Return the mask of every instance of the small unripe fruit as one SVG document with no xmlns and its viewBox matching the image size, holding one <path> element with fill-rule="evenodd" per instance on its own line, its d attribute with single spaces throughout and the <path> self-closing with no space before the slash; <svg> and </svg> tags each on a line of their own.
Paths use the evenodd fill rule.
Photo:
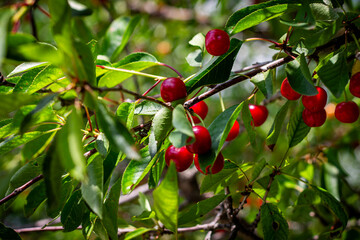
<svg viewBox="0 0 360 240">
<path fill-rule="evenodd" d="M 359 115 L 359 108 L 356 103 L 352 101 L 347 101 L 349 102 L 342 102 L 336 105 L 335 112 L 335 116 L 340 122 L 347 123 L 352 123 L 356 121 L 358 119 Z"/>
<path fill-rule="evenodd" d="M 300 98 L 301 96 L 302 95 L 298 93 L 294 90 L 292 88 L 287 78 L 285 78 L 282 83 L 281 88 L 281 92 L 282 96 L 288 99 L 289 100 L 296 100 Z"/>
<path fill-rule="evenodd" d="M 170 161 L 172 161 L 175 163 L 177 172 L 181 172 L 184 171 L 190 167 L 193 161 L 193 154 L 188 151 L 185 146 L 180 148 L 177 148 L 172 145 L 167 148 L 167 149 L 165 153 L 165 161 L 168 166 L 170 165 Z"/>
<path fill-rule="evenodd" d="M 226 139 L 226 141 L 231 141 L 233 140 L 238 136 L 240 127 L 238 121 L 236 120 L 233 125 Z"/>
<path fill-rule="evenodd" d="M 162 99 L 166 102 L 171 102 L 187 97 L 187 93 L 185 84 L 181 79 L 172 77 L 164 80 L 161 85 L 160 92 Z"/>
<path fill-rule="evenodd" d="M 187 150 L 192 153 L 202 154 L 208 152 L 211 148 L 211 143 L 212 145 L 211 138 L 211 137 L 208 131 L 205 127 L 201 126 L 195 126 L 194 125 L 193 130 L 195 137 L 195 142 L 191 143 L 193 144 L 186 145 Z M 187 142 L 191 142 L 192 138 L 188 138 Z"/>
<path fill-rule="evenodd" d="M 201 101 L 189 108 L 191 109 L 204 120 L 207 115 L 208 111 L 208 107 L 206 103 L 203 101 Z M 192 118 L 195 124 L 199 123 L 201 122 L 199 118 L 196 116 L 192 116 Z"/>
<path fill-rule="evenodd" d="M 195 155 L 194 162 L 195 167 L 197 168 L 199 172 L 206 175 L 210 173 L 213 174 L 215 174 L 219 172 L 223 169 L 224 165 L 224 158 L 221 152 L 220 152 L 217 157 L 213 164 L 213 166 L 210 165 L 206 167 L 206 173 L 205 173 L 201 170 L 199 160 L 198 155 Z M 210 168 L 211 166 L 211 170 Z"/>
<path fill-rule="evenodd" d="M 355 74 L 351 77 L 350 82 L 349 88 L 350 92 L 353 96 L 358 97 L 360 98 L 360 72 L 359 72 Z"/>
<path fill-rule="evenodd" d="M 252 116 L 253 120 L 251 123 L 251 125 L 257 127 L 262 125 L 266 120 L 268 116 L 268 111 L 266 107 L 265 106 L 249 104 L 249 109 Z"/>
<path fill-rule="evenodd" d="M 302 96 L 302 102 L 305 108 L 313 112 L 317 112 L 323 109 L 324 109 L 325 106 L 327 101 L 327 95 L 326 91 L 322 88 L 320 87 L 316 87 L 318 94 L 317 94 L 313 96 L 305 96 L 307 95 Z"/>
<path fill-rule="evenodd" d="M 205 46 L 208 53 L 214 56 L 218 56 L 222 55 L 227 52 L 230 46 L 230 40 L 229 36 L 225 31 L 218 29 L 214 29 L 209 31 L 206 35 L 205 40 Z"/>
<path fill-rule="evenodd" d="M 325 123 L 326 119 L 326 111 L 323 109 L 319 110 L 321 111 L 313 112 L 305 108 L 303 111 L 302 116 L 303 119 L 305 124 L 310 127 L 319 127 L 323 125 Z"/>
</svg>

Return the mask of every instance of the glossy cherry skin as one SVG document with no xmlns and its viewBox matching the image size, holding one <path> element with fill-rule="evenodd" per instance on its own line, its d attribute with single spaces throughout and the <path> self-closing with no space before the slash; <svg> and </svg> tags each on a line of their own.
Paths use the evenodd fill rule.
<svg viewBox="0 0 360 240">
<path fill-rule="evenodd" d="M 360 98 L 360 72 L 359 72 L 355 74 L 351 77 L 350 82 L 349 88 L 350 92 L 353 96 L 358 97 Z"/>
<path fill-rule="evenodd" d="M 316 87 L 318 94 L 317 94 L 313 96 L 305 96 L 307 95 L 302 96 L 302 102 L 305 108 L 313 112 L 317 112 L 324 108 L 326 104 L 327 100 L 327 94 L 325 90 L 324 89 L 320 87 Z"/>
<path fill-rule="evenodd" d="M 185 146 L 180 148 L 177 148 L 172 145 L 167 148 L 167 149 L 165 153 L 165 161 L 168 166 L 170 165 L 170 161 L 172 161 L 175 163 L 177 172 L 181 172 L 184 171 L 190 167 L 193 161 L 193 154 L 188 151 Z"/>
<path fill-rule="evenodd" d="M 326 119 L 326 111 L 323 109 L 317 112 L 313 112 L 305 108 L 303 111 L 302 116 L 303 119 L 306 125 L 310 127 L 319 127 L 323 125 L 325 123 Z"/>
<path fill-rule="evenodd" d="M 191 109 L 204 120 L 207 115 L 208 111 L 208 107 L 206 103 L 203 101 L 201 101 L 189 108 Z M 192 116 L 192 118 L 195 124 L 199 123 L 201 122 L 199 118 L 196 116 Z"/>
<path fill-rule="evenodd" d="M 211 137 L 208 131 L 205 127 L 201 126 L 195 126 L 194 125 L 193 130 L 195 136 L 195 140 L 192 144 L 186 145 L 187 150 L 192 153 L 202 154 L 207 152 L 210 150 L 212 142 L 211 141 Z M 192 138 L 188 138 L 187 142 L 191 142 Z"/>
<path fill-rule="evenodd" d="M 349 102 L 342 102 L 336 105 L 335 112 L 335 116 L 340 122 L 347 123 L 352 123 L 356 121 L 359 117 L 359 108 L 356 103 L 352 101 L 347 101 Z"/>
<path fill-rule="evenodd" d="M 187 93 L 185 84 L 181 79 L 172 77 L 164 80 L 161 85 L 160 92 L 162 99 L 166 102 L 172 102 L 186 97 Z"/>
<path fill-rule="evenodd" d="M 302 95 L 298 93 L 294 90 L 292 88 L 287 78 L 285 78 L 282 83 L 281 88 L 281 92 L 282 96 L 289 100 L 296 100 L 300 98 L 301 96 Z"/>
<path fill-rule="evenodd" d="M 226 139 L 226 141 L 231 141 L 233 140 L 238 136 L 240 127 L 238 121 L 236 120 L 233 125 Z"/>
<path fill-rule="evenodd" d="M 200 173 L 207 175 L 208 173 L 215 174 L 219 172 L 223 169 L 224 165 L 224 158 L 221 152 L 220 152 L 217 157 L 213 164 L 213 166 L 210 165 L 206 167 L 206 173 L 205 173 L 201 170 L 199 161 L 197 153 L 195 156 L 194 161 L 195 168 L 196 167 Z M 211 166 L 211 171 L 210 169 Z"/>
<path fill-rule="evenodd" d="M 252 116 L 253 120 L 250 124 L 256 127 L 261 126 L 266 120 L 268 116 L 268 111 L 266 107 L 264 106 L 249 104 L 249 109 Z"/>
<path fill-rule="evenodd" d="M 230 46 L 230 40 L 229 36 L 225 31 L 218 29 L 214 29 L 209 31 L 206 35 L 205 40 L 205 46 L 208 53 L 214 56 L 218 56 L 222 55 L 227 52 Z"/>
</svg>

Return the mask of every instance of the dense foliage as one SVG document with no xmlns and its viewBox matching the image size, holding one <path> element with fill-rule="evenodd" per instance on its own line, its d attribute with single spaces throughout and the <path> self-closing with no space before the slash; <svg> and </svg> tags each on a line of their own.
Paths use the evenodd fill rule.
<svg viewBox="0 0 360 240">
<path fill-rule="evenodd" d="M 357 1 L 331 0 L 302 1 L 296 0 L 244 1 L 118 1 L 27 0 L 23 1 L 4 1 L 0 10 L 0 143 L 0 192 L 3 197 L 0 201 L 0 239 L 157 239 L 359 239 L 360 197 L 360 131 L 359 127 L 360 67 L 360 5 Z"/>
</svg>

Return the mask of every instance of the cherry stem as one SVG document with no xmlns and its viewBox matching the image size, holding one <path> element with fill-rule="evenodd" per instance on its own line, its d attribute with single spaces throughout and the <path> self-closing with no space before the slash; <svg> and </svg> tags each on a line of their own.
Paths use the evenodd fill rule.
<svg viewBox="0 0 360 240">
<path fill-rule="evenodd" d="M 84 108 L 86 112 L 87 117 L 90 129 L 90 133 L 91 131 L 92 133 L 93 129 L 90 116 L 88 109 L 85 105 Z"/>
<path fill-rule="evenodd" d="M 44 14 L 48 17 L 51 18 L 51 15 L 44 9 L 40 6 L 38 4 L 37 8 Z"/>
<path fill-rule="evenodd" d="M 164 63 L 158 63 L 158 65 L 167 67 L 168 68 L 172 70 L 177 73 L 180 78 L 184 78 L 183 77 L 179 71 L 178 71 L 174 68 L 169 65 L 168 65 Z"/>
<path fill-rule="evenodd" d="M 220 91 L 219 94 L 219 98 L 222 111 L 223 113 L 225 111 L 225 107 L 224 102 Z"/>
<path fill-rule="evenodd" d="M 267 39 L 261 38 L 247 38 L 249 39 L 245 39 L 244 42 L 254 41 L 258 40 L 265 41 L 272 43 L 277 46 L 280 46 L 281 44 L 277 42 Z"/>
<path fill-rule="evenodd" d="M 95 110 L 94 111 L 94 117 L 96 128 L 99 132 L 100 131 L 99 128 L 98 124 Z"/>
<path fill-rule="evenodd" d="M 282 165 L 285 160 L 290 149 L 289 147 L 288 147 L 282 159 L 278 168 L 281 168 Z"/>
<path fill-rule="evenodd" d="M 157 82 L 151 87 L 143 94 L 141 95 L 145 96 L 158 85 L 161 81 L 162 80 L 157 80 Z"/>
<path fill-rule="evenodd" d="M 346 90 L 344 90 L 344 94 L 345 102 L 348 102 L 348 98 L 347 95 Z"/>
<path fill-rule="evenodd" d="M 189 110 L 185 109 L 186 111 L 186 115 L 187 113 L 188 117 L 190 120 L 192 126 L 195 126 L 195 124 L 193 120 L 192 115 Z"/>
<path fill-rule="evenodd" d="M 115 71 L 128 73 L 141 76 L 152 78 L 160 80 L 162 80 L 166 79 L 166 77 L 154 75 L 153 74 L 149 74 L 132 70 L 117 68 L 111 67 L 100 65 L 96 65 L 96 67 L 103 69 L 109 70 L 111 71 Z"/>
</svg>

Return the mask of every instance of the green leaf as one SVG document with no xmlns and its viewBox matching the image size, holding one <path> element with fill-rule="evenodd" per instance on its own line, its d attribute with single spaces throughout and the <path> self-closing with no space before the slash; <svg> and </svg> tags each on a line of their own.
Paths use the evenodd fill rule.
<svg viewBox="0 0 360 240">
<path fill-rule="evenodd" d="M 81 190 L 82 196 L 84 200 L 93 212 L 102 219 L 103 217 L 103 163 L 103 159 L 100 154 L 93 154 L 88 161 L 90 162 L 87 167 L 88 181 L 84 181 L 81 186 Z"/>
<path fill-rule="evenodd" d="M 80 3 L 72 0 L 69 0 L 69 4 L 71 9 L 71 14 L 73 17 L 80 16 L 88 16 L 92 14 L 93 13 L 92 9 L 91 9 Z"/>
<path fill-rule="evenodd" d="M 13 76 L 16 75 L 29 71 L 36 68 L 42 67 L 48 65 L 50 65 L 46 62 L 26 62 L 19 65 L 12 71 L 7 75 L 8 78 Z"/>
<path fill-rule="evenodd" d="M 175 130 L 169 134 L 169 139 L 172 145 L 173 145 L 177 148 L 180 148 L 186 145 L 187 143 L 186 141 L 188 140 L 189 136 L 179 131 Z"/>
<path fill-rule="evenodd" d="M 119 153 L 110 149 L 104 161 L 103 160 L 104 176 L 104 183 L 108 182 L 110 180 L 111 174 L 118 163 L 124 155 L 125 154 Z"/>
<path fill-rule="evenodd" d="M 144 193 L 140 192 L 139 193 L 139 203 L 141 207 L 144 211 L 146 211 L 150 212 L 151 210 L 151 208 L 149 200 Z"/>
<path fill-rule="evenodd" d="M 303 54 L 299 56 L 295 59 L 296 60 L 290 62 L 287 64 L 285 69 L 287 77 L 292 88 L 297 92 L 304 95 L 315 95 L 318 93 L 316 89 L 313 84 L 311 75 L 304 55 Z"/>
<path fill-rule="evenodd" d="M 190 45 L 198 47 L 202 50 L 204 50 L 205 46 L 205 38 L 204 34 L 200 33 L 199 33 L 195 35 L 189 42 Z"/>
<path fill-rule="evenodd" d="M 37 76 L 39 74 L 46 68 L 51 65 L 44 65 L 46 66 L 42 66 L 34 68 L 23 74 L 18 82 L 14 88 L 14 92 L 26 92 L 27 90 L 31 85 L 34 80 Z"/>
<path fill-rule="evenodd" d="M 58 133 L 56 136 L 56 153 L 58 157 L 62 164 L 65 168 L 69 172 L 71 176 L 78 180 L 84 180 L 86 175 L 86 161 L 84 157 L 83 144 L 81 139 L 82 135 L 81 130 L 83 127 L 81 112 L 77 109 L 73 108 L 71 113 L 67 119 L 66 123 Z"/>
<path fill-rule="evenodd" d="M 195 220 L 200 217 L 201 217 L 206 214 L 212 210 L 217 206 L 226 198 L 226 194 L 219 194 L 212 197 L 198 202 L 188 210 L 183 212 L 180 212 L 179 215 L 178 224 L 181 225 L 186 224 Z"/>
<path fill-rule="evenodd" d="M 69 5 L 67 0 L 50 0 L 48 6 L 49 4 L 49 8 L 51 16 L 51 21 L 52 29 L 54 36 L 59 35 L 63 35 L 67 38 L 70 39 L 71 33 L 72 35 L 70 23 L 71 21 L 71 9 Z"/>
<path fill-rule="evenodd" d="M 2 64 L 4 59 L 5 59 L 7 51 L 7 42 L 8 28 L 9 22 L 14 11 L 13 9 L 9 8 L 2 8 L 0 11 L 0 69 L 2 69 Z"/>
<path fill-rule="evenodd" d="M 296 146 L 299 143 L 306 137 L 309 132 L 311 128 L 304 123 L 302 116 L 302 112 L 304 108 L 302 106 L 298 106 L 294 113 L 293 113 L 287 126 L 289 144 L 289 148 Z"/>
<path fill-rule="evenodd" d="M 195 67 L 201 67 L 202 65 L 203 58 L 203 54 L 202 50 L 198 49 L 194 50 L 196 51 L 191 52 L 186 56 L 186 60 L 190 66 Z"/>
<path fill-rule="evenodd" d="M 170 230 L 175 233 L 175 237 L 177 237 L 178 215 L 179 198 L 178 193 L 178 185 L 177 174 L 175 164 L 171 162 L 165 177 L 159 186 L 153 191 L 154 205 L 154 210 L 158 219 Z"/>
<path fill-rule="evenodd" d="M 96 139 L 95 144 L 95 146 L 98 152 L 105 158 L 107 156 L 109 148 L 109 142 L 103 133 L 100 133 Z"/>
<path fill-rule="evenodd" d="M 339 201 L 335 199 L 335 197 L 331 195 L 328 191 L 322 188 L 318 187 L 314 185 L 311 185 L 313 190 L 318 194 L 321 199 L 322 203 L 330 209 L 331 209 L 334 214 L 338 217 L 342 224 L 343 229 L 345 229 L 347 225 L 348 218 L 346 213 L 343 207 Z"/>
<path fill-rule="evenodd" d="M 118 213 L 119 201 L 121 189 L 121 178 L 119 178 L 112 186 L 108 195 L 105 202 L 104 207 L 103 222 L 106 229 L 111 239 L 117 239 L 118 237 Z"/>
<path fill-rule="evenodd" d="M 44 132 L 37 131 L 33 132 L 29 132 L 22 135 L 15 135 L 11 137 L 7 138 L 7 139 L 0 143 L 0 156 L 10 151 L 15 148 L 20 146 L 37 138 L 48 133 L 49 132 Z"/>
<path fill-rule="evenodd" d="M 19 234 L 17 233 L 12 229 L 7 227 L 1 223 L 0 224 L 0 238 L 3 240 L 21 240 L 21 238 Z"/>
<path fill-rule="evenodd" d="M 155 219 L 155 215 L 156 216 L 154 211 L 143 211 L 140 215 L 136 216 L 134 216 L 130 219 L 133 221 L 142 221 L 151 219 Z"/>
<path fill-rule="evenodd" d="M 148 165 L 152 166 L 152 164 L 155 160 L 155 158 L 152 160 L 147 146 L 144 148 L 140 150 L 141 159 L 139 160 L 134 160 L 130 161 L 123 174 L 122 179 L 122 191 L 125 195 L 126 194 L 130 193 L 140 182 L 145 176 L 149 170 L 145 171 L 148 167 Z"/>
<path fill-rule="evenodd" d="M 342 51 L 332 56 L 326 57 L 321 68 L 316 71 L 321 80 L 325 85 L 332 93 L 335 97 L 339 98 L 342 94 L 349 80 L 349 75 L 348 73 L 349 69 L 347 65 L 346 51 Z"/>
<path fill-rule="evenodd" d="M 251 79 L 251 82 L 255 84 L 266 98 L 269 99 L 272 95 L 273 90 L 272 85 L 272 76 L 271 71 L 269 71 L 262 73 L 258 74 Z"/>
<path fill-rule="evenodd" d="M 136 106 L 134 114 L 137 115 L 155 115 L 163 106 L 157 103 L 150 101 L 143 101 L 136 105 Z"/>
<path fill-rule="evenodd" d="M 186 113 L 184 108 L 182 104 L 178 104 L 174 109 L 172 113 L 172 124 L 176 130 L 190 137 L 195 137 L 192 127 L 187 117 L 186 118 Z"/>
<path fill-rule="evenodd" d="M 202 194 L 209 191 L 213 191 L 215 188 L 221 184 L 223 184 L 226 180 L 230 179 L 233 175 L 235 175 L 237 171 L 237 169 L 223 169 L 223 170 L 216 174 L 212 175 L 206 175 L 201 184 L 200 189 L 200 194 Z"/>
<path fill-rule="evenodd" d="M 269 148 L 273 150 L 275 146 L 279 136 L 280 135 L 283 124 L 289 108 L 289 106 L 291 103 L 291 101 L 287 101 L 281 108 L 277 113 L 275 117 L 274 121 L 268 134 L 266 139 L 266 143 Z"/>
<path fill-rule="evenodd" d="M 113 64 L 113 67 L 122 69 L 138 71 L 142 71 L 150 67 L 158 65 L 157 59 L 153 56 L 148 53 L 142 52 L 134 53 L 127 56 L 121 60 L 117 63 Z M 98 85 L 100 87 L 113 87 L 117 85 L 128 78 L 129 78 L 134 74 L 116 71 L 107 71 L 100 79 Z"/>
<path fill-rule="evenodd" d="M 149 180 L 148 182 L 149 188 L 153 189 L 153 188 L 157 187 L 158 184 L 162 176 L 162 174 L 166 164 L 165 161 L 164 157 L 165 153 L 163 150 L 161 153 L 160 151 L 159 157 L 156 162 L 152 165 L 151 170 L 149 176 Z"/>
<path fill-rule="evenodd" d="M 306 189 L 300 193 L 300 194 L 297 201 L 297 206 L 302 205 L 312 205 L 316 200 L 317 195 L 315 191 L 311 188 L 308 188 Z"/>
<path fill-rule="evenodd" d="M 139 159 L 139 155 L 134 145 L 134 141 L 130 133 L 126 127 L 122 123 L 118 121 L 112 116 L 110 114 L 104 105 L 96 100 L 92 98 L 92 103 L 96 106 L 97 118 L 101 129 L 109 141 L 111 147 L 112 147 L 116 150 L 124 152 L 128 158 L 133 159 Z"/>
<path fill-rule="evenodd" d="M 12 192 L 17 188 L 23 185 L 41 174 L 43 158 L 39 158 L 37 159 L 29 162 L 23 166 L 18 170 L 13 175 L 10 180 L 8 189 L 7 190 L 5 195 L 9 195 Z M 12 202 L 13 201 L 10 201 L 6 203 L 8 207 Z"/>
<path fill-rule="evenodd" d="M 250 182 L 252 182 L 256 180 L 260 175 L 262 171 L 265 167 L 267 164 L 266 160 L 264 159 L 266 158 L 262 158 L 260 161 L 256 162 L 253 168 L 253 169 Z"/>
<path fill-rule="evenodd" d="M 93 86 L 97 86 L 96 75 L 95 64 L 93 58 L 93 56 L 91 50 L 89 46 L 81 42 L 77 41 L 76 41 L 72 44 L 74 44 L 74 48 L 77 52 L 76 56 L 73 56 L 73 58 L 77 57 L 75 61 L 77 65 L 75 70 L 80 81 L 82 82 L 86 82 Z"/>
<path fill-rule="evenodd" d="M 296 4 L 297 2 L 293 0 L 274 0 L 259 4 L 253 5 L 239 10 L 232 14 L 227 21 L 226 26 L 227 31 L 231 34 L 235 34 L 249 28 L 259 24 L 259 23 L 267 21 L 282 15 L 288 8 L 289 6 L 288 4 L 294 3 Z"/>
<path fill-rule="evenodd" d="M 208 128 L 208 130 L 210 134 L 212 142 L 212 148 L 216 153 L 217 156 L 220 152 L 233 125 L 236 120 L 242 109 L 244 104 L 243 103 L 243 102 L 238 105 L 235 105 L 227 109 L 219 115 L 217 117 L 211 124 Z"/>
<path fill-rule="evenodd" d="M 255 130 L 253 126 L 251 126 L 251 122 L 253 121 L 252 116 L 250 112 L 250 110 L 248 106 L 248 101 L 246 101 L 245 103 L 244 101 L 244 106 L 242 109 L 241 114 L 242 112 L 242 117 L 245 128 L 248 134 L 248 137 L 252 147 L 253 147 L 255 150 L 257 146 L 256 139 L 256 134 Z"/>
<path fill-rule="evenodd" d="M 139 228 L 138 228 L 133 231 L 126 233 L 125 238 L 124 240 L 128 240 L 141 236 L 147 232 L 153 230 L 153 229 L 146 228 L 142 227 L 141 227 Z"/>
<path fill-rule="evenodd" d="M 52 218 L 54 218 L 58 217 L 68 199 L 76 186 L 72 186 L 74 185 L 70 176 L 66 176 L 68 177 L 63 178 L 61 182 L 61 191 L 59 188 L 54 190 L 60 191 L 59 195 L 56 196 L 59 197 L 57 204 L 51 207 L 47 207 L 46 211 L 48 216 Z M 77 182 L 74 183 L 77 184 Z"/>
<path fill-rule="evenodd" d="M 42 42 L 36 42 L 34 43 L 30 43 L 22 44 L 17 46 L 16 50 L 12 50 L 12 54 L 15 55 L 17 59 L 25 61 L 36 62 L 47 62 L 52 63 L 58 66 L 61 62 L 62 58 L 59 51 L 58 52 L 57 48 L 50 44 Z"/>
<path fill-rule="evenodd" d="M 43 182 L 40 183 L 40 184 L 31 190 L 26 199 L 26 203 L 24 206 L 24 213 L 26 217 L 30 217 L 36 210 L 46 199 L 47 198 L 46 193 L 45 183 Z"/>
<path fill-rule="evenodd" d="M 187 90 L 188 96 L 192 92 L 199 87 L 206 85 L 221 83 L 229 79 L 232 67 L 238 52 L 242 44 L 242 41 L 233 38 L 231 41 L 229 50 L 223 55 L 217 57 L 213 57 L 211 61 L 208 63 L 193 77 L 186 83 Z"/>
<path fill-rule="evenodd" d="M 289 231 L 289 227 L 287 222 L 276 205 L 270 203 L 266 203 L 261 206 L 261 223 L 263 227 L 264 239 L 265 240 L 284 240 L 288 239 Z"/>
<path fill-rule="evenodd" d="M 82 199 L 81 192 L 80 190 L 76 190 L 72 195 L 65 205 L 62 212 L 61 213 L 61 222 L 64 227 L 64 232 L 69 232 L 74 230 L 81 224 L 86 207 Z"/>
<path fill-rule="evenodd" d="M 128 102 L 122 102 L 118 107 L 116 111 L 116 116 L 123 124 L 127 123 L 127 120 L 130 112 L 131 106 L 132 104 Z"/>
<path fill-rule="evenodd" d="M 141 15 L 138 15 L 131 18 L 127 17 L 122 17 L 117 19 L 113 21 L 109 28 L 109 30 L 105 36 L 105 42 L 108 38 L 110 41 L 110 47 L 116 47 L 115 51 L 111 51 L 112 55 L 111 56 L 111 61 L 113 61 L 117 59 L 129 40 L 131 36 L 137 25 L 141 19 Z"/>
<path fill-rule="evenodd" d="M 2 103 L 0 107 L 0 120 L 6 118 L 8 118 L 8 114 L 20 108 L 21 106 L 31 104 L 37 102 L 37 101 L 42 98 L 39 96 L 31 95 L 20 93 L 13 93 L 9 95 L 0 93 L 0 97 L 2 101 Z"/>
<path fill-rule="evenodd" d="M 172 127 L 172 112 L 169 108 L 163 107 L 154 117 L 152 123 L 152 130 L 154 133 L 155 140 L 157 148 L 158 149 L 161 144 L 168 134 Z"/>
</svg>

